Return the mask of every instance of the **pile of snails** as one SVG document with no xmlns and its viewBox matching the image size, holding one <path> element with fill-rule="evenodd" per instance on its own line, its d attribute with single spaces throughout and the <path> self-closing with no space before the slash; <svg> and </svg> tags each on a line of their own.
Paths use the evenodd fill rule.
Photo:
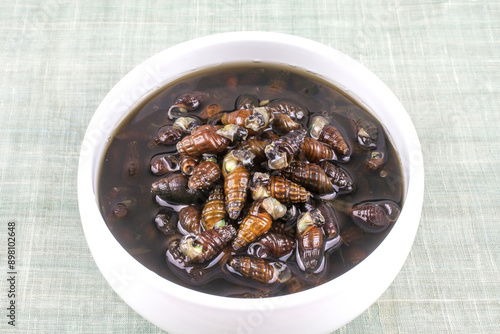
<svg viewBox="0 0 500 334">
<path fill-rule="evenodd" d="M 345 136 L 347 132 L 333 120 L 320 115 L 310 115 L 309 111 L 292 101 L 281 99 L 260 101 L 256 96 L 247 94 L 239 96 L 232 111 L 223 111 L 214 104 L 204 109 L 205 119 L 193 115 L 207 94 L 201 92 L 188 92 L 179 96 L 166 113 L 174 124 L 161 127 L 150 146 L 175 145 L 177 152 L 157 155 L 151 158 L 150 169 L 153 174 L 164 177 L 150 185 L 154 200 L 162 207 L 155 219 L 158 229 L 170 238 L 166 252 L 166 263 L 175 274 L 194 285 L 203 285 L 219 277 L 235 283 L 260 289 L 278 289 L 295 275 L 304 279 L 324 272 L 326 256 L 339 249 L 343 242 L 352 242 L 348 232 L 341 235 L 336 210 L 343 210 L 362 231 L 369 233 L 380 233 L 397 220 L 400 210 L 397 203 L 382 198 L 347 206 L 336 205 L 337 197 L 356 191 L 356 185 L 349 172 L 347 163 L 353 150 Z M 351 121 L 356 147 L 371 152 L 363 166 L 369 172 L 380 170 L 387 158 L 382 148 L 377 148 L 379 128 L 367 119 L 358 116 Z M 171 205 L 182 205 L 178 212 L 166 208 Z"/>
</svg>

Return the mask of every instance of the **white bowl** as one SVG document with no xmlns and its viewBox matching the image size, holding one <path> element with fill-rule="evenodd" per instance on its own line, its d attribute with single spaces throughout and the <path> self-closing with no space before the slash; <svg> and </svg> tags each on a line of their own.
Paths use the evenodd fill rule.
<svg viewBox="0 0 500 334">
<path fill-rule="evenodd" d="M 351 321 L 369 307 L 389 286 L 400 270 L 411 248 L 419 223 L 423 199 L 424 179 L 422 154 L 417 134 L 405 109 L 389 89 L 371 72 L 347 56 L 331 48 L 313 41 L 289 35 L 260 32 L 235 32 L 208 36 L 186 42 L 170 48 L 150 58 L 131 71 L 110 91 L 96 111 L 89 125 L 82 145 L 78 173 L 78 199 L 82 223 L 90 250 L 100 270 L 111 286 L 126 303 L 145 318 L 170 333 L 202 332 L 207 333 L 328 333 Z M 383 242 L 361 263 L 336 279 L 314 288 L 290 295 L 260 299 L 227 298 L 198 292 L 172 283 L 146 268 L 125 251 L 110 232 L 99 210 L 97 198 L 97 179 L 99 167 L 107 142 L 116 127 L 140 102 L 173 80 L 189 72 L 223 63 L 257 61 L 287 64 L 315 73 L 342 89 L 372 113 L 385 127 L 400 156 L 404 175 L 405 202 L 398 220 Z"/>
</svg>

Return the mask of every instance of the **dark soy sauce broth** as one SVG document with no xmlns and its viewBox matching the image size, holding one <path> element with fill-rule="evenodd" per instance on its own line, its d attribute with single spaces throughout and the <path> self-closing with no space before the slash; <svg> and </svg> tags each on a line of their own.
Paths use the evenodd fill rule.
<svg viewBox="0 0 500 334">
<path fill-rule="evenodd" d="M 372 116 L 334 86 L 314 75 L 290 66 L 260 63 L 237 63 L 212 68 L 189 74 L 168 85 L 139 105 L 120 125 L 111 137 L 103 158 L 98 181 L 98 198 L 101 212 L 109 229 L 122 246 L 137 260 L 147 268 L 168 280 L 188 288 L 215 295 L 239 297 L 261 297 L 283 295 L 308 289 L 336 278 L 346 272 L 360 262 L 380 244 L 392 228 L 393 223 L 383 232 L 376 234 L 362 232 L 344 211 L 346 206 L 362 202 L 381 199 L 394 201 L 402 208 L 404 192 L 401 167 L 399 158 L 382 125 Z M 340 221 L 340 229 L 344 242 L 340 249 L 325 255 L 327 269 L 322 274 L 299 277 L 294 276 L 276 292 L 238 285 L 222 277 L 201 286 L 194 286 L 173 274 L 167 265 L 165 253 L 170 239 L 157 229 L 154 219 L 161 208 L 151 193 L 151 184 L 165 176 L 155 176 L 150 171 L 149 164 L 152 156 L 163 153 L 176 153 L 176 145 L 151 147 L 150 143 L 161 126 L 174 124 L 167 116 L 167 111 L 178 95 L 193 91 L 201 91 L 210 94 L 197 110 L 188 113 L 199 117 L 206 106 L 217 102 L 225 111 L 234 111 L 236 98 L 242 94 L 253 94 L 262 101 L 279 98 L 292 99 L 308 109 L 309 114 L 300 121 L 307 130 L 309 120 L 316 115 L 332 118 L 343 128 L 352 153 L 349 161 L 337 163 L 350 173 L 356 186 L 356 191 L 336 197 L 332 202 Z M 379 145 L 385 148 L 388 160 L 379 171 L 367 173 L 362 164 L 370 153 L 358 146 L 351 118 L 362 115 L 379 127 Z M 269 80 L 280 71 L 289 72 L 284 91 L 277 93 L 268 93 Z M 286 261 L 293 266 L 296 261 L 294 254 Z M 177 212 L 182 206 L 171 205 Z"/>
</svg>

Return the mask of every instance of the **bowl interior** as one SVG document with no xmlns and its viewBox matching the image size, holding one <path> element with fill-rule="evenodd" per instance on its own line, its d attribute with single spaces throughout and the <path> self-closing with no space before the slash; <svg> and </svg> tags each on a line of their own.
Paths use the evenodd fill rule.
<svg viewBox="0 0 500 334">
<path fill-rule="evenodd" d="M 100 105 L 90 123 L 81 150 L 78 181 L 79 204 L 84 230 L 90 249 L 99 268 L 114 290 L 136 311 L 162 328 L 172 332 L 183 331 L 182 323 L 186 318 L 185 307 L 201 315 L 200 329 L 214 332 L 241 325 L 238 315 L 249 325 L 248 314 L 256 312 L 264 318 L 258 327 L 260 332 L 297 332 L 297 324 L 289 319 L 302 308 L 320 303 L 329 312 L 321 311 L 328 320 L 314 326 L 314 331 L 323 332 L 334 330 L 360 314 L 382 294 L 398 273 L 411 247 L 418 225 L 423 195 L 423 167 L 419 141 L 413 126 L 403 106 L 386 86 L 374 75 L 358 63 L 341 53 L 321 44 L 293 36 L 269 33 L 231 33 L 210 36 L 180 44 L 156 55 L 141 64 L 124 77 L 110 92 Z M 100 163 L 108 140 L 117 126 L 136 106 L 170 82 L 193 71 L 226 63 L 261 62 L 288 64 L 316 74 L 341 89 L 378 119 L 384 126 L 400 156 L 404 177 L 405 203 L 398 221 L 381 245 L 360 264 L 336 279 L 313 289 L 290 295 L 262 300 L 233 299 L 204 294 L 184 288 L 163 279 L 140 264 L 123 249 L 110 232 L 100 214 L 97 202 L 97 179 Z M 217 321 L 226 312 L 233 314 L 234 320 Z M 166 317 L 158 309 L 171 311 L 171 317 Z M 367 284 L 365 277 L 372 277 Z"/>
</svg>

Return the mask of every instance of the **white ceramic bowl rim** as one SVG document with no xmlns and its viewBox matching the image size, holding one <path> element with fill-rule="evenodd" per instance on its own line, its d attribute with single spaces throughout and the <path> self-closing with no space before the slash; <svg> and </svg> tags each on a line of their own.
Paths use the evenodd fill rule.
<svg viewBox="0 0 500 334">
<path fill-rule="evenodd" d="M 337 323 L 343 325 L 361 313 L 375 301 L 392 282 L 406 259 L 418 227 L 423 198 L 423 162 L 418 136 L 405 109 L 391 91 L 373 74 L 351 58 L 325 45 L 306 39 L 289 35 L 264 32 L 237 32 L 206 36 L 174 46 L 150 58 L 128 73 L 107 95 L 95 113 L 89 125 L 81 149 L 78 176 L 78 197 L 82 223 L 89 247 L 97 264 L 104 276 L 116 292 L 141 315 L 164 329 L 166 325 L 158 320 L 160 311 L 155 312 L 149 304 L 157 301 L 143 301 L 144 297 L 155 298 L 161 301 L 158 305 L 167 301 L 182 306 L 186 301 L 211 310 L 206 322 L 219 312 L 248 312 L 271 309 L 271 314 L 306 305 L 313 305 L 334 294 L 341 296 L 349 290 L 345 288 L 354 282 L 361 285 L 360 277 L 370 277 L 377 289 L 372 292 L 360 289 L 366 298 L 343 305 Z M 178 285 L 164 279 L 140 264 L 121 247 L 107 227 L 99 211 L 96 190 L 98 168 L 107 141 L 117 124 L 147 96 L 151 95 L 173 80 L 195 70 L 228 62 L 240 62 L 249 60 L 290 64 L 315 73 L 339 87 L 373 113 L 387 128 L 400 155 L 403 167 L 406 194 L 405 203 L 398 221 L 381 245 L 360 264 L 338 278 L 312 289 L 295 294 L 263 299 L 243 299 L 222 297 L 198 292 Z M 379 265 L 385 258 L 397 264 Z M 393 254 L 396 246 L 399 254 Z M 383 275 L 376 272 L 385 271 Z"/>
</svg>

